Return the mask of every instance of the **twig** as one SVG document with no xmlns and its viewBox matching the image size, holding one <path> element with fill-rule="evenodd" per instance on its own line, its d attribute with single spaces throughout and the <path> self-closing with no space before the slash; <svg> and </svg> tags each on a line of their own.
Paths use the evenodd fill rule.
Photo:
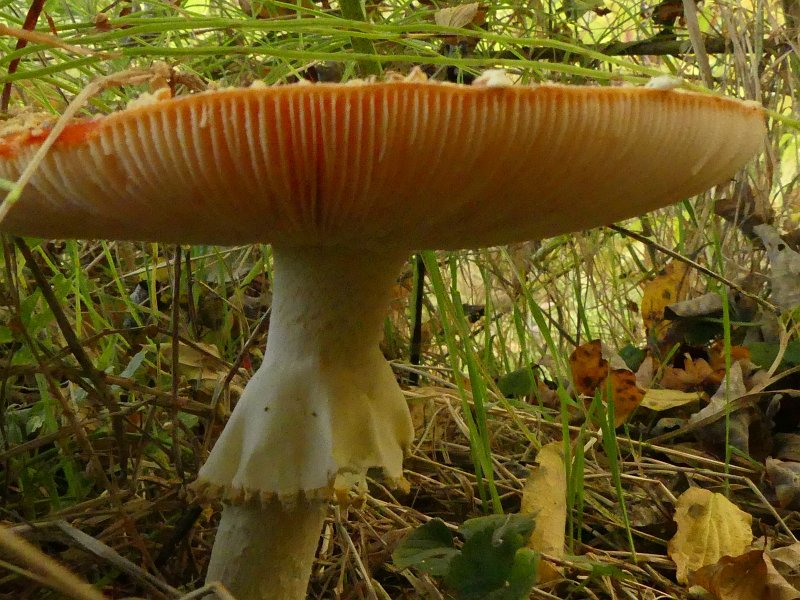
<svg viewBox="0 0 800 600">
<path fill-rule="evenodd" d="M 270 322 L 271 308 L 268 308 L 257 323 L 241 350 L 234 361 L 230 366 L 229 370 L 223 382 L 223 386 L 229 385 L 241 366 L 242 362 L 252 346 L 258 341 L 259 336 L 263 333 L 264 329 L 268 327 Z"/>
<path fill-rule="evenodd" d="M 668 248 L 651 239 L 629 229 L 616 225 L 611 225 L 607 228 L 654 248 L 672 258 L 688 265 L 702 273 L 720 282 L 726 286 L 753 300 L 769 311 L 775 314 L 779 314 L 779 310 L 774 305 L 758 296 L 747 291 L 737 284 L 725 278 L 711 270 L 688 258 L 675 251 Z"/>
<path fill-rule="evenodd" d="M 192 505 L 181 516 L 175 526 L 171 534 L 163 544 L 155 559 L 155 564 L 158 568 L 162 568 L 172 556 L 176 547 L 185 537 L 192 528 L 202 512 L 202 507 L 199 505 Z"/>
<path fill-rule="evenodd" d="M 34 28 L 43 9 L 46 0 L 33 0 L 24 20 L 21 32 L 28 33 Z M 10 99 L 13 82 L 9 81 L 3 87 L 2 96 L 0 100 L 0 112 L 7 112 Z M 10 62 L 7 72 L 10 75 L 16 71 L 22 58 L 17 57 Z M 28 41 L 25 36 L 16 36 L 18 39 L 14 50 L 20 50 L 26 46 Z M 0 28 L 6 27 L 0 24 Z M 4 30 L 0 29 L 0 32 Z"/>
<path fill-rule="evenodd" d="M 339 534 L 345 541 L 352 555 L 358 569 L 362 577 L 367 589 L 367 596 L 368 600 L 378 600 L 377 596 L 370 573 L 366 568 L 357 549 L 345 527 L 342 523 L 341 508 L 337 506 L 335 508 L 335 517 L 334 521 Z"/>
<path fill-rule="evenodd" d="M 123 414 L 117 410 L 118 406 L 110 390 L 86 354 L 47 281 L 36 263 L 28 246 L 21 238 L 14 238 L 41 292 L 53 314 L 65 340 L 79 363 L 85 375 L 92 383 L 94 389 L 107 408 L 117 442 L 119 453 L 118 463 L 122 480 L 127 476 L 127 461 L 128 455 L 124 429 Z M 50 376 L 47 377 L 51 393 L 58 399 L 67 418 L 73 426 L 78 441 L 86 448 L 91 450 L 91 445 L 85 431 L 80 428 L 74 411 Z M 94 452 L 90 451 L 89 460 L 116 507 L 121 508 L 118 482 L 113 476 L 108 477 Z M 153 562 L 145 550 L 145 546 L 132 521 L 124 514 L 120 515 L 127 533 L 142 551 L 143 557 L 147 562 Z M 113 473 L 114 454 L 110 453 Z M 43 372 L 47 375 L 48 369 L 42 365 Z M 31 341 L 30 348 L 34 348 Z"/>
<path fill-rule="evenodd" d="M 20 329 L 20 334 L 45 378 L 50 393 L 59 403 L 76 441 L 86 455 L 86 459 L 93 470 L 93 474 L 108 491 L 113 501 L 118 498 L 116 488 L 106 475 L 98 457 L 86 432 L 70 404 L 64 396 L 60 388 L 56 383 L 48 364 L 37 349 L 26 328 L 23 325 Z M 7 280 L 13 292 L 11 296 L 17 318 L 22 314 L 22 310 L 17 287 L 13 284 L 14 280 L 11 266 L 15 261 L 15 254 L 5 235 L 2 239 L 4 253 L 7 257 L 5 264 Z M 3 453 L 3 460 L 7 460 L 17 451 L 44 439 L 42 435 L 35 439 L 23 444 L 8 448 Z M 58 441 L 61 436 L 54 436 L 47 443 Z M 9 359 L 8 368 L 12 367 Z M 49 439 L 51 436 L 43 436 Z"/>
<path fill-rule="evenodd" d="M 647 440 L 647 443 L 654 444 L 661 444 L 672 439 L 700 430 L 715 422 L 725 418 L 728 415 L 752 405 L 758 401 L 762 396 L 772 396 L 781 392 L 786 393 L 793 392 L 790 390 L 751 391 L 728 402 L 727 405 L 716 412 L 694 422 L 688 422 L 677 429 L 669 431 L 654 437 Z M 800 368 L 794 368 L 799 371 Z"/>
<path fill-rule="evenodd" d="M 191 249 L 187 248 L 185 252 L 186 281 L 187 289 L 187 297 L 188 317 L 194 336 L 196 339 L 200 337 L 197 313 L 193 298 L 193 286 L 194 278 L 192 268 L 191 253 Z"/>
<path fill-rule="evenodd" d="M 174 267 L 172 293 L 171 333 L 172 345 L 171 351 L 172 373 L 171 383 L 172 399 L 172 405 L 170 411 L 170 417 L 172 421 L 172 455 L 175 467 L 182 481 L 185 477 L 182 462 L 181 451 L 178 436 L 179 379 L 180 344 L 179 337 L 180 301 L 179 303 L 181 271 L 181 248 L 178 244 L 175 249 L 174 258 Z"/>
<path fill-rule="evenodd" d="M 713 87 L 714 81 L 709 62 L 698 21 L 696 0 L 682 0 L 684 12 L 684 16 L 690 40 L 696 56 L 696 60 L 704 83 L 710 90 Z"/>
<path fill-rule="evenodd" d="M 107 600 L 105 596 L 89 584 L 83 581 L 60 564 L 27 541 L 12 532 L 4 526 L 0 526 L 0 547 L 16 558 L 29 569 L 45 576 L 45 580 L 50 587 L 75 600 Z"/>
<path fill-rule="evenodd" d="M 106 561 L 127 574 L 134 579 L 141 582 L 163 597 L 164 595 L 181 596 L 179 591 L 122 556 L 118 552 L 101 541 L 81 531 L 63 520 L 58 520 L 52 524 L 83 549 Z"/>
<path fill-rule="evenodd" d="M 180 598 L 179 600 L 193 600 L 203 598 L 208 594 L 212 592 L 217 596 L 218 600 L 236 600 L 232 594 L 219 582 L 212 582 Z"/>
<path fill-rule="evenodd" d="M 421 359 L 422 337 L 422 313 L 424 298 L 424 281 L 426 273 L 425 264 L 421 254 L 416 254 L 414 261 L 415 274 L 414 283 L 414 309 L 412 334 L 410 342 L 409 357 L 409 363 L 414 367 L 419 367 Z M 412 370 L 408 379 L 411 385 L 419 385 L 419 374 Z"/>
<path fill-rule="evenodd" d="M 260 319 L 252 331 L 233 363 L 230 367 L 226 376 L 217 387 L 213 396 L 211 404 L 211 414 L 203 444 L 203 450 L 206 452 L 211 443 L 211 436 L 213 432 L 213 426 L 217 416 L 217 412 L 216 408 L 219 401 L 219 397 L 229 385 L 241 366 L 242 362 L 252 346 L 255 344 L 263 330 L 268 326 L 270 322 L 271 308 L 269 308 Z"/>
<path fill-rule="evenodd" d="M 33 30 L 23 26 L 23 28 L 16 28 L 0 24 L 0 35 L 6 35 L 14 37 L 23 42 L 28 42 L 35 43 L 65 50 L 83 56 L 97 56 L 104 59 L 120 58 L 123 54 L 119 52 L 95 51 L 67 43 L 58 38 L 57 36 Z M 35 4 L 44 5 L 44 2 L 36 0 Z M 27 44 L 22 44 L 22 48 Z M 19 44 L 17 49 L 20 49 Z"/>
<path fill-rule="evenodd" d="M 48 306 L 52 312 L 56 322 L 68 346 L 94 388 L 102 404 L 111 412 L 116 412 L 117 404 L 112 393 L 100 376 L 79 341 L 69 321 L 64 313 L 47 280 L 35 260 L 30 249 L 22 238 L 14 238 L 17 246 L 20 250 Z M 119 451 L 118 462 L 122 478 L 126 478 L 127 460 L 127 450 L 125 440 L 123 423 L 121 417 L 112 417 L 111 421 Z"/>
</svg>

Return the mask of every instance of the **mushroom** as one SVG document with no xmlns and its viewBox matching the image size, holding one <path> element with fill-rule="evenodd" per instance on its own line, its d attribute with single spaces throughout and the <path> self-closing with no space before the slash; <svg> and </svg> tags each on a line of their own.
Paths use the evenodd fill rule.
<svg viewBox="0 0 800 600">
<path fill-rule="evenodd" d="M 763 110 L 755 104 L 678 90 L 626 87 L 508 86 L 506 78 L 493 75 L 470 87 L 411 80 L 379 83 L 295 85 L 222 90 L 148 102 L 105 116 L 68 124 L 0 225 L 2 232 L 58 238 L 107 238 L 214 244 L 271 243 L 274 262 L 274 297 L 265 359 L 248 384 L 193 487 L 200 496 L 225 502 L 207 580 L 221 580 L 240 600 L 304 598 L 328 500 L 364 484 L 366 470 L 377 467 L 393 484 L 403 485 L 402 462 L 414 436 L 405 398 L 378 346 L 389 289 L 408 254 L 415 249 L 480 247 L 541 238 L 617 221 L 690 197 L 733 176 L 761 147 L 765 130 Z M 0 178 L 16 180 L 47 135 L 47 129 L 24 129 L 0 139 Z"/>
</svg>

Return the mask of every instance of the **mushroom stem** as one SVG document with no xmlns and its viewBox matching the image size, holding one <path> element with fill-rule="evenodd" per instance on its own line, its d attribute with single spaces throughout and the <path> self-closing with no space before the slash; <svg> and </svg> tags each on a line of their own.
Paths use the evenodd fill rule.
<svg viewBox="0 0 800 600">
<path fill-rule="evenodd" d="M 328 503 L 321 500 L 299 500 L 288 508 L 277 499 L 263 504 L 225 505 L 216 536 L 206 579 L 208 583 L 219 580 L 239 600 L 292 600 L 305 598 L 309 579 Z"/>
<path fill-rule="evenodd" d="M 389 480 L 402 481 L 402 459 L 412 440 L 413 430 L 407 405 L 391 369 L 378 348 L 392 285 L 405 256 L 396 251 L 384 253 L 336 248 L 274 248 L 274 292 L 265 359 L 245 390 L 194 486 L 200 495 L 227 500 L 220 532 L 223 550 L 214 549 L 209 577 L 218 577 L 233 589 L 252 590 L 261 585 L 239 580 L 259 577 L 292 581 L 293 591 L 271 592 L 274 598 L 293 600 L 305 597 L 305 587 L 294 581 L 301 565 L 307 579 L 316 546 L 308 541 L 318 539 L 322 522 L 312 501 L 323 501 L 354 488 L 363 488 L 367 469 L 378 467 Z M 277 558 L 253 567 L 241 567 L 242 555 L 233 548 L 253 545 L 252 556 L 261 561 L 265 553 L 277 553 L 292 557 L 283 563 Z M 265 596 L 238 594 L 239 600 L 260 599 Z M 273 525 L 249 525 L 268 516 Z M 264 537 L 257 543 L 245 540 L 253 536 Z M 287 569 L 285 578 L 272 569 Z"/>
</svg>

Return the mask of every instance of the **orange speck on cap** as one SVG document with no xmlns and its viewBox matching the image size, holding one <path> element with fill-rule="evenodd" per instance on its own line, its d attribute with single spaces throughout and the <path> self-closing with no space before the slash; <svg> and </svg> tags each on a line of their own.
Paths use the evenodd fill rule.
<svg viewBox="0 0 800 600">
<path fill-rule="evenodd" d="M 5 159 L 14 157 L 23 148 L 37 146 L 44 142 L 52 129 L 52 127 L 41 128 L 37 127 L 27 131 L 17 132 L 0 138 L 0 157 Z M 91 133 L 98 128 L 100 121 L 93 119 L 87 119 L 68 124 L 59 136 L 54 147 L 68 147 L 84 143 Z"/>
</svg>

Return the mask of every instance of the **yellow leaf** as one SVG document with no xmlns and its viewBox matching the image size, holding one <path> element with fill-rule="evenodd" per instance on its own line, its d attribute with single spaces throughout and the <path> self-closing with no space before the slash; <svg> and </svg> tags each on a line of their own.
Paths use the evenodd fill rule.
<svg viewBox="0 0 800 600">
<path fill-rule="evenodd" d="M 677 390 L 665 389 L 646 389 L 641 405 L 643 407 L 655 411 L 663 411 L 690 403 L 702 399 L 703 395 L 699 392 L 685 392 Z"/>
<path fill-rule="evenodd" d="M 687 583 L 689 574 L 707 565 L 714 565 L 724 556 L 738 556 L 744 553 L 752 541 L 753 537 L 751 527 L 752 517 L 740 509 L 721 494 L 698 488 L 690 488 L 679 497 L 674 518 L 678 526 L 677 532 L 668 544 L 668 553 L 677 566 L 677 582 Z"/>
<path fill-rule="evenodd" d="M 190 381 L 199 381 L 203 389 L 209 393 L 213 392 L 216 382 L 222 377 L 227 376 L 228 368 L 226 364 L 220 357 L 216 347 L 208 344 L 198 343 L 191 345 L 179 342 L 178 351 L 178 373 Z M 160 345 L 161 360 L 163 365 L 170 366 L 172 362 L 172 341 Z"/>
<path fill-rule="evenodd" d="M 219 352 L 215 346 L 198 342 L 191 345 L 179 341 L 178 354 L 179 366 L 185 367 L 207 369 L 219 368 L 222 363 Z M 171 362 L 172 358 L 172 341 L 161 343 L 160 348 L 162 357 L 162 361 Z"/>
<path fill-rule="evenodd" d="M 520 513 L 535 515 L 535 525 L 528 542 L 528 548 L 557 557 L 564 556 L 565 531 L 567 512 L 566 502 L 567 486 L 562 441 L 548 443 L 540 449 L 536 459 L 538 466 L 532 469 L 524 487 Z M 560 574 L 553 565 L 544 561 L 540 564 L 539 581 L 543 582 L 558 578 Z"/>
<path fill-rule="evenodd" d="M 465 27 L 473 22 L 478 14 L 479 4 L 475 2 L 442 9 L 436 12 L 434 16 L 435 23 L 440 26 L 459 28 Z"/>
<path fill-rule="evenodd" d="M 641 306 L 641 313 L 645 327 L 648 332 L 655 331 L 657 335 L 667 329 L 664 325 L 664 310 L 667 306 L 685 298 L 689 289 L 687 274 L 688 268 L 685 263 L 678 261 L 670 261 L 658 276 L 645 284 Z"/>
</svg>

